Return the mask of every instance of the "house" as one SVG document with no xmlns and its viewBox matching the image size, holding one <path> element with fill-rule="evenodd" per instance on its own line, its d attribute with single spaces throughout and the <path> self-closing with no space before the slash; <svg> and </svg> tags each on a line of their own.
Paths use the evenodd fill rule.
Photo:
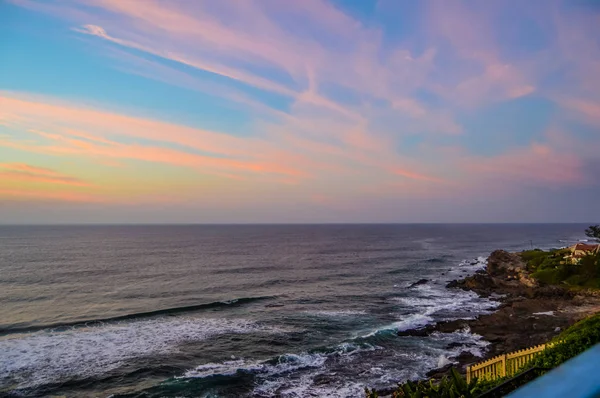
<svg viewBox="0 0 600 398">
<path fill-rule="evenodd" d="M 584 257 L 591 254 L 596 254 L 600 253 L 600 244 L 595 244 L 591 245 L 582 243 L 578 243 L 568 248 L 571 253 L 564 257 L 569 263 L 576 264 Z"/>
</svg>

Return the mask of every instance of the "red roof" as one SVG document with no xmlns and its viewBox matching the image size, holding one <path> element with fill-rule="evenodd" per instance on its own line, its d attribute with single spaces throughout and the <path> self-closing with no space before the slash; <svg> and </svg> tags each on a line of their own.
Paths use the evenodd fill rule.
<svg viewBox="0 0 600 398">
<path fill-rule="evenodd" d="M 575 250 L 588 251 L 594 251 L 599 248 L 598 247 L 599 245 L 598 244 L 592 245 L 590 245 L 582 243 L 579 243 L 575 245 L 573 249 Z"/>
</svg>

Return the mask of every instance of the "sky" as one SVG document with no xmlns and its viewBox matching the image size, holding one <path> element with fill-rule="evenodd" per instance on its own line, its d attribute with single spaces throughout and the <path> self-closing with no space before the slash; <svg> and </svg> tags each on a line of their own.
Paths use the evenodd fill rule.
<svg viewBox="0 0 600 398">
<path fill-rule="evenodd" d="M 0 0 L 0 223 L 191 223 L 600 222 L 600 2 L 591 0 L 408 1 L 398 0 L 197 0 Z"/>
</svg>

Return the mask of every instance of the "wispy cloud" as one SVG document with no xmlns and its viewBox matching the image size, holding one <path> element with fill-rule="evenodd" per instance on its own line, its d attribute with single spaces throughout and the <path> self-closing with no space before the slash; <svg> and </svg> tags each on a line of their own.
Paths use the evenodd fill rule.
<svg viewBox="0 0 600 398">
<path fill-rule="evenodd" d="M 90 184 L 78 178 L 67 176 L 50 169 L 21 163 L 0 163 L 0 176 L 6 179 L 10 179 L 22 182 L 23 181 L 29 181 L 53 184 L 61 184 L 75 186 L 89 186 Z"/>
<path fill-rule="evenodd" d="M 10 3 L 64 22 L 64 40 L 86 43 L 85 49 L 124 80 L 107 82 L 100 92 L 116 93 L 114 104 L 92 91 L 76 91 L 96 105 L 88 106 L 51 94 L 40 96 L 23 92 L 0 92 L 0 148 L 16 159 L 25 154 L 32 164 L 46 165 L 49 158 L 87 164 L 81 180 L 49 170 L 25 169 L 28 164 L 5 161 L 1 177 L 97 192 L 84 181 L 95 181 L 90 170 L 99 173 L 116 167 L 131 179 L 140 178 L 148 166 L 158 173 L 143 180 L 148 192 L 173 202 L 176 179 L 178 193 L 218 202 L 239 194 L 250 209 L 277 197 L 282 207 L 297 200 L 305 204 L 334 208 L 336 201 L 351 213 L 377 195 L 385 200 L 457 197 L 466 191 L 491 196 L 493 180 L 516 192 L 530 185 L 566 189 L 593 185 L 584 168 L 600 149 L 600 138 L 590 133 L 600 125 L 600 83 L 597 72 L 600 62 L 596 8 L 584 10 L 556 1 L 547 2 L 542 9 L 534 4 L 472 3 L 461 1 L 405 3 L 379 1 L 370 13 L 346 10 L 344 3 L 316 0 L 285 2 L 273 0 L 232 2 L 191 1 L 123 0 L 66 0 L 62 1 L 10 0 Z M 138 111 L 140 94 L 166 107 L 170 123 L 150 111 Z M 106 178 L 101 183 L 105 200 L 123 200 L 116 192 L 122 188 Z M 124 92 L 128 79 L 150 88 Z M 219 124 L 194 114 L 195 104 Z M 528 110 L 512 119 L 516 107 Z M 62 62 L 77 63 L 76 56 Z M 177 120 L 186 111 L 190 117 Z"/>
</svg>

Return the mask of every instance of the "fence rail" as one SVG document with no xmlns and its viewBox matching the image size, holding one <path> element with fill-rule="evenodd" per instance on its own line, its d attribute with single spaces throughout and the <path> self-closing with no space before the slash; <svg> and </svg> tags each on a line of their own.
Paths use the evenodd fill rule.
<svg viewBox="0 0 600 398">
<path fill-rule="evenodd" d="M 500 355 L 479 363 L 467 367 L 467 382 L 476 377 L 480 380 L 494 380 L 498 378 L 513 375 L 536 356 L 540 354 L 544 349 L 549 348 L 557 343 L 547 343 L 505 354 Z"/>
</svg>

